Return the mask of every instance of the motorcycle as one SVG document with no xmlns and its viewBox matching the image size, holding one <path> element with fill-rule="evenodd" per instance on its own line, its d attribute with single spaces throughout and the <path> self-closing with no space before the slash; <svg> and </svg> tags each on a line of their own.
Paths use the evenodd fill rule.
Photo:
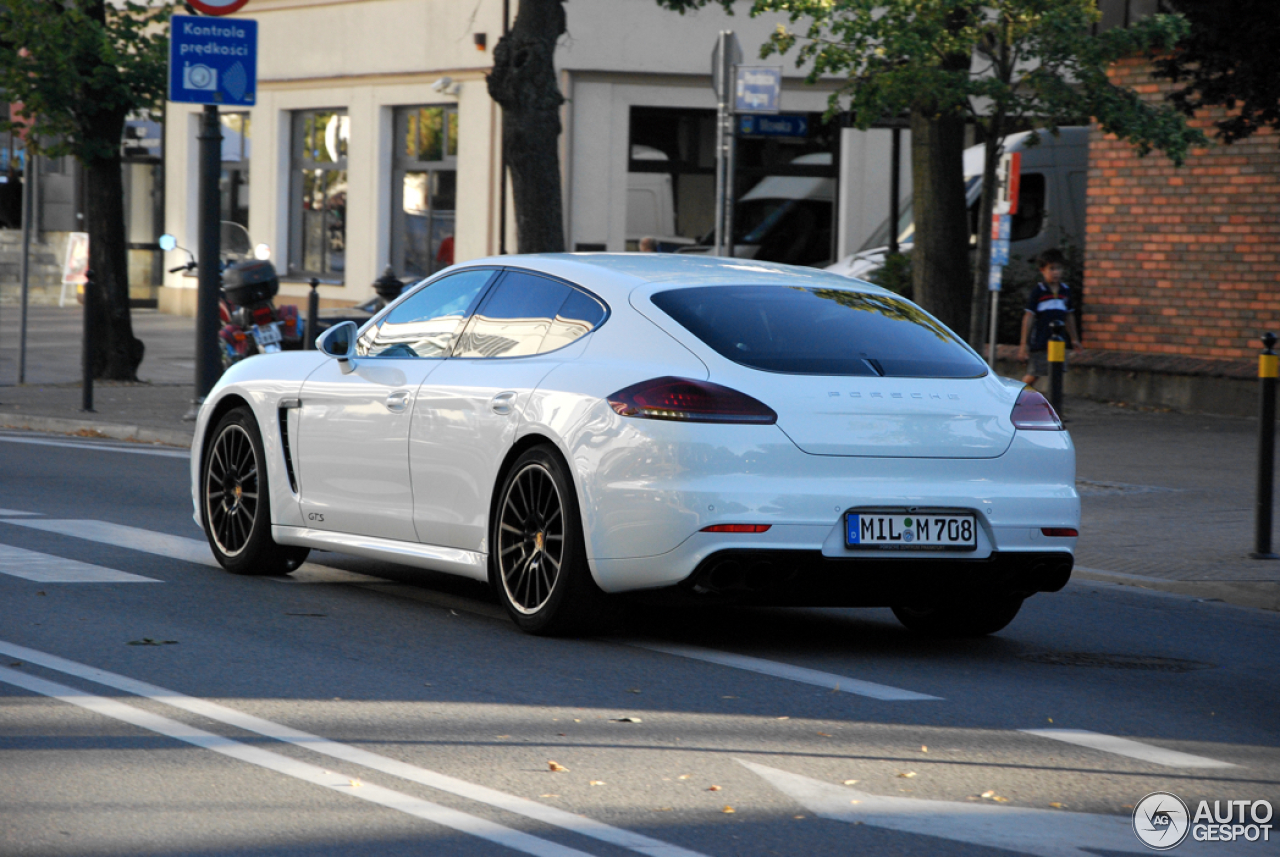
<svg viewBox="0 0 1280 857">
<path fill-rule="evenodd" d="M 223 370 L 253 354 L 266 354 L 302 348 L 302 329 L 295 306 L 274 307 L 273 300 L 279 289 L 279 277 L 269 259 L 270 249 L 263 243 L 253 247 L 247 231 L 237 223 L 221 222 L 219 265 L 221 274 L 219 310 L 220 322 L 219 341 Z M 186 264 L 170 269 L 170 273 L 196 270 L 197 264 L 194 255 L 178 246 L 172 236 L 162 236 L 161 249 L 183 249 L 189 257 Z"/>
</svg>

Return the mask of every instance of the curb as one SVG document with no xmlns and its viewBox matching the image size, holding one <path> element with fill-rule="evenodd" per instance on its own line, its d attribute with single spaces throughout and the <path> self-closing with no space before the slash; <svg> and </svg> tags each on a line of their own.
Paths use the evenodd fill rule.
<svg viewBox="0 0 1280 857">
<path fill-rule="evenodd" d="M 186 448 L 191 448 L 194 432 L 90 420 L 45 417 L 11 412 L 0 412 L 0 428 L 18 429 L 69 434 L 93 433 L 98 436 L 121 440 L 154 443 Z"/>
<path fill-rule="evenodd" d="M 1072 579 L 1097 581 L 1207 599 L 1219 600 L 1234 605 L 1280 612 L 1280 581 L 1235 581 L 1197 580 L 1174 580 L 1113 572 L 1078 566 L 1073 570 Z"/>
</svg>

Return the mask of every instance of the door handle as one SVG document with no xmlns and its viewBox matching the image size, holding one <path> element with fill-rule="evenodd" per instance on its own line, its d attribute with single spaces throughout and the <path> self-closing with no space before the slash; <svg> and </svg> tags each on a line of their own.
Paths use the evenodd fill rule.
<svg viewBox="0 0 1280 857">
<path fill-rule="evenodd" d="M 385 404 L 389 411 L 397 413 L 402 412 L 406 407 L 409 401 L 409 391 L 402 390 L 388 394 L 385 400 Z"/>
<path fill-rule="evenodd" d="M 491 409 L 495 414 L 502 415 L 510 414 L 517 395 L 515 391 L 508 391 L 497 394 L 493 397 L 490 402 Z"/>
</svg>

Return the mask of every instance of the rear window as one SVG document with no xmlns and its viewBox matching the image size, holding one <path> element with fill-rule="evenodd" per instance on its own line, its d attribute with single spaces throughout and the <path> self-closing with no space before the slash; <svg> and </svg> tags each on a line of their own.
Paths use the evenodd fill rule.
<svg viewBox="0 0 1280 857">
<path fill-rule="evenodd" d="M 988 368 L 947 329 L 911 303 L 893 296 L 832 289 L 761 285 L 679 288 L 652 295 L 652 302 L 719 354 L 741 365 L 770 372 L 806 375 L 960 378 L 984 376 Z"/>
</svg>

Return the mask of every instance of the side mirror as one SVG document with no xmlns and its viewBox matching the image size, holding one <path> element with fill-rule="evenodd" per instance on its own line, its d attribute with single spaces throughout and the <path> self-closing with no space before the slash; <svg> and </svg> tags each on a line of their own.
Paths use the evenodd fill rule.
<svg viewBox="0 0 1280 857">
<path fill-rule="evenodd" d="M 355 354 L 357 332 L 358 328 L 354 322 L 348 320 L 331 327 L 318 337 L 316 343 L 317 347 L 322 353 L 337 359 L 344 374 L 349 373 L 353 368 L 351 361 Z"/>
</svg>

